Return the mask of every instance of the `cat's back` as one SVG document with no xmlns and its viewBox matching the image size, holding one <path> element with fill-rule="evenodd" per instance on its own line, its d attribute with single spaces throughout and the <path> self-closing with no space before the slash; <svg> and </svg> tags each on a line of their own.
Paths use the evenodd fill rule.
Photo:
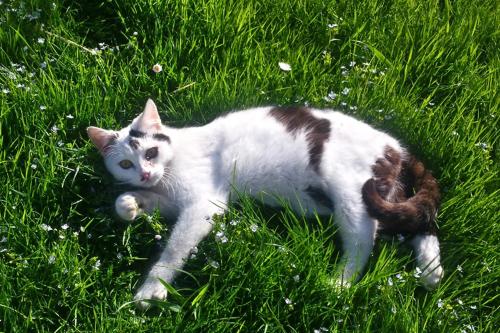
<svg viewBox="0 0 500 333">
<path fill-rule="evenodd" d="M 229 142 L 233 140 L 240 142 L 246 137 L 252 141 L 260 141 L 272 144 L 278 141 L 301 141 L 313 137 L 317 140 L 347 146 L 362 145 L 369 149 L 373 149 L 379 146 L 391 145 L 395 148 L 399 148 L 399 142 L 389 135 L 373 127 L 366 123 L 344 113 L 330 109 L 317 109 L 298 106 L 287 107 L 273 106 L 266 106 L 231 112 L 215 120 L 211 125 Z"/>
<path fill-rule="evenodd" d="M 217 119 L 209 125 L 211 133 L 218 138 L 217 150 L 228 170 L 233 170 L 235 164 L 240 173 L 252 177 L 265 174 L 271 177 L 283 171 L 289 178 L 304 177 L 321 174 L 321 170 L 329 170 L 339 175 L 348 170 L 358 169 L 362 178 L 367 178 L 376 159 L 384 154 L 384 150 L 389 146 L 398 151 L 402 150 L 397 140 L 361 121 L 337 111 L 313 109 L 304 107 L 286 107 L 268 106 L 233 112 Z"/>
</svg>

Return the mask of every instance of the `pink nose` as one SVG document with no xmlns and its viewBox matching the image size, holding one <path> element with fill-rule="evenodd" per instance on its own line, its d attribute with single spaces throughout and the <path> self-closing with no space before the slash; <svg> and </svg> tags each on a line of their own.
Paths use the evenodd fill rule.
<svg viewBox="0 0 500 333">
<path fill-rule="evenodd" d="M 143 172 L 141 176 L 141 181 L 148 181 L 150 178 L 150 174 L 151 176 L 150 172 Z"/>
</svg>

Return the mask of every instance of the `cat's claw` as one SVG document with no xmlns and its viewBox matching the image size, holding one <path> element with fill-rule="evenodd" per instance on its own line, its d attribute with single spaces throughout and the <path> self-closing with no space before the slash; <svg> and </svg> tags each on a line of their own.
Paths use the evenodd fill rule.
<svg viewBox="0 0 500 333">
<path fill-rule="evenodd" d="M 147 310 L 152 304 L 146 300 L 152 300 L 161 301 L 166 299 L 167 295 L 167 290 L 163 284 L 157 278 L 153 279 L 149 277 L 140 288 L 137 292 L 134 297 L 134 301 L 136 302 L 136 306 L 141 310 Z"/>
<path fill-rule="evenodd" d="M 124 193 L 118 197 L 115 203 L 115 208 L 117 213 L 120 218 L 127 221 L 131 221 L 135 219 L 140 213 L 140 209 L 139 204 L 136 197 L 132 194 L 128 193 Z"/>
</svg>

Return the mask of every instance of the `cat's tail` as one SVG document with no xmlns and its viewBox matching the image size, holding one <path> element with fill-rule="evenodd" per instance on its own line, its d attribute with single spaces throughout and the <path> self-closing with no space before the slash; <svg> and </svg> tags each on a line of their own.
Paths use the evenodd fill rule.
<svg viewBox="0 0 500 333">
<path fill-rule="evenodd" d="M 401 157 L 395 150 L 387 151 L 384 159 L 379 159 L 373 169 L 375 176 L 367 181 L 362 188 L 362 195 L 369 214 L 379 221 L 379 227 L 382 232 L 392 234 L 436 234 L 435 218 L 439 207 L 440 195 L 439 188 L 436 180 L 429 171 L 425 169 L 424 164 L 412 156 Z"/>
</svg>

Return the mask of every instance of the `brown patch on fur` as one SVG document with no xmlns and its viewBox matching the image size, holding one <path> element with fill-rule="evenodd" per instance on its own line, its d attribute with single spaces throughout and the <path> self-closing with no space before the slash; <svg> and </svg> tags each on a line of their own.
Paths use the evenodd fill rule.
<svg viewBox="0 0 500 333">
<path fill-rule="evenodd" d="M 317 204 L 325 207 L 328 208 L 333 211 L 334 209 L 334 205 L 332 200 L 331 199 L 321 188 L 312 186 L 308 186 L 305 190 L 305 191 Z"/>
<path fill-rule="evenodd" d="M 434 220 L 438 210 L 440 197 L 438 185 L 436 180 L 423 164 L 412 156 L 404 156 L 391 147 L 387 146 L 383 158 L 379 158 L 372 167 L 374 177 L 368 180 L 364 185 L 362 191 L 363 198 L 368 210 L 369 214 L 379 220 L 381 228 L 384 233 L 395 234 L 401 233 L 406 234 L 418 234 L 425 233 L 436 234 L 437 228 Z"/>
<path fill-rule="evenodd" d="M 305 130 L 309 148 L 309 158 L 311 167 L 319 174 L 320 169 L 320 164 L 324 148 L 324 143 L 329 139 L 331 127 L 330 125 L 330 121 L 326 119 L 319 119 L 313 116 L 309 109 L 302 107 L 276 107 L 268 111 L 270 115 L 280 122 L 286 127 L 287 131 L 294 135 L 300 130 Z"/>
</svg>

